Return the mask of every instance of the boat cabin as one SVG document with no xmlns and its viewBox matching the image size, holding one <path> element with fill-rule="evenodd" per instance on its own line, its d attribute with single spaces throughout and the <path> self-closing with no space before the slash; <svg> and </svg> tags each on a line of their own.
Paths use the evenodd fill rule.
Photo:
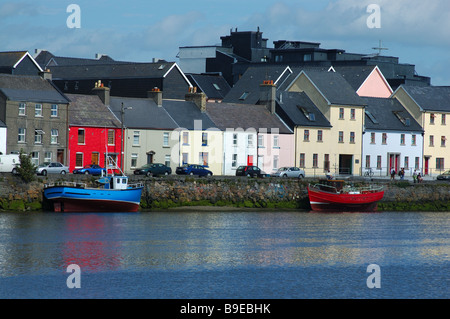
<svg viewBox="0 0 450 319">
<path fill-rule="evenodd" d="M 128 187 L 128 177 L 126 176 L 106 176 L 98 180 L 99 183 L 104 184 L 104 188 L 107 189 L 127 189 Z"/>
</svg>

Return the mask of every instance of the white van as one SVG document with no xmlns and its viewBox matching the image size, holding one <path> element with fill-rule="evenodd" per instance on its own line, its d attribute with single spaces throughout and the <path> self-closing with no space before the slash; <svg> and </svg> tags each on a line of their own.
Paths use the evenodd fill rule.
<svg viewBox="0 0 450 319">
<path fill-rule="evenodd" d="M 14 174 L 18 173 L 16 167 L 20 165 L 20 162 L 19 155 L 15 154 L 9 154 L 7 155 L 0 155 L 0 172 L 10 172 Z"/>
</svg>

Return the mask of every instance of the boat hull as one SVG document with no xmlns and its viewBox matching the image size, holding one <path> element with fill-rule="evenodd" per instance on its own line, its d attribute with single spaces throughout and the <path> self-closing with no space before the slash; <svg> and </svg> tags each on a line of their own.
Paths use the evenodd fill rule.
<svg viewBox="0 0 450 319">
<path fill-rule="evenodd" d="M 363 192 L 358 194 L 344 193 L 333 193 L 319 190 L 308 187 L 308 192 L 311 208 L 316 211 L 332 211 L 343 212 L 347 211 L 358 212 L 376 211 L 378 202 L 384 197 L 384 191 L 370 192 Z"/>
<path fill-rule="evenodd" d="M 136 212 L 139 210 L 142 191 L 142 187 L 138 188 L 120 189 L 93 189 L 62 186 L 55 186 L 44 189 L 44 194 L 45 198 L 53 203 L 54 211 L 59 212 Z"/>
</svg>

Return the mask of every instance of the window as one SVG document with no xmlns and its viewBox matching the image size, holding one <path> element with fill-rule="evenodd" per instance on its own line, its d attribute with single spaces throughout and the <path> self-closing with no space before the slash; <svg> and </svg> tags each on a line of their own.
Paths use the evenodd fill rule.
<svg viewBox="0 0 450 319">
<path fill-rule="evenodd" d="M 52 152 L 47 151 L 47 152 L 44 153 L 44 162 L 51 162 L 52 160 Z"/>
<path fill-rule="evenodd" d="M 24 116 L 26 115 L 26 103 L 19 103 L 19 113 L 17 114 Z"/>
<path fill-rule="evenodd" d="M 35 104 L 35 117 L 42 117 L 42 104 Z"/>
<path fill-rule="evenodd" d="M 24 143 L 27 141 L 25 140 L 26 134 L 26 129 L 24 128 L 19 128 L 18 131 L 18 143 Z"/>
<path fill-rule="evenodd" d="M 442 114 L 441 117 L 441 125 L 446 125 L 446 114 Z"/>
<path fill-rule="evenodd" d="M 401 134 L 400 137 L 400 143 L 401 145 L 405 145 L 405 134 Z"/>
<path fill-rule="evenodd" d="M 374 132 L 372 132 L 371 135 L 371 139 L 370 143 L 373 144 L 375 144 L 376 138 L 375 140 L 375 136 L 376 136 Z"/>
<path fill-rule="evenodd" d="M 35 139 L 34 137 L 35 144 L 42 144 L 42 137 L 44 132 L 41 130 L 35 130 Z"/>
<path fill-rule="evenodd" d="M 370 165 L 370 155 L 366 155 L 365 167 L 368 168 L 372 167 Z"/>
<path fill-rule="evenodd" d="M 316 168 L 318 167 L 318 154 L 314 153 L 316 154 L 313 154 L 313 167 Z"/>
<path fill-rule="evenodd" d="M 412 146 L 416 146 L 416 136 L 414 133 L 411 137 L 411 144 Z"/>
<path fill-rule="evenodd" d="M 83 153 L 76 153 L 75 164 L 76 167 L 83 167 Z"/>
<path fill-rule="evenodd" d="M 415 167 L 414 165 L 415 169 L 419 169 L 419 164 L 420 158 L 419 157 L 415 157 Z"/>
<path fill-rule="evenodd" d="M 322 142 L 323 140 L 323 132 L 322 130 L 318 130 L 317 133 L 317 140 L 318 142 Z"/>
<path fill-rule="evenodd" d="M 237 134 L 233 134 L 233 145 L 236 146 L 237 146 L 238 142 L 238 138 Z"/>
<path fill-rule="evenodd" d="M 58 105 L 56 104 L 52 104 L 51 107 L 51 117 L 57 117 L 58 115 Z"/>
<path fill-rule="evenodd" d="M 344 119 L 344 108 L 339 108 L 339 119 Z"/>
<path fill-rule="evenodd" d="M 355 120 L 356 116 L 356 114 L 355 109 L 351 109 L 350 112 L 351 110 L 350 118 L 351 120 Z"/>
<path fill-rule="evenodd" d="M 169 155 L 165 155 L 165 165 L 168 167 L 170 167 L 171 163 L 171 156 Z"/>
<path fill-rule="evenodd" d="M 382 133 L 382 144 L 385 145 L 387 144 L 387 133 Z"/>
<path fill-rule="evenodd" d="M 138 154 L 136 153 L 132 153 L 131 156 L 131 167 L 135 168 L 137 166 Z"/>
<path fill-rule="evenodd" d="M 133 134 L 133 146 L 139 146 L 140 144 L 140 131 L 134 131 Z"/>
<path fill-rule="evenodd" d="M 324 170 L 327 171 L 330 169 L 330 165 L 329 154 L 324 154 Z"/>
<path fill-rule="evenodd" d="M 380 169 L 381 171 L 382 160 L 382 156 L 378 155 L 377 158 L 377 169 Z"/>
<path fill-rule="evenodd" d="M 201 165 L 208 166 L 208 152 L 200 152 L 199 155 L 199 164 Z"/>
<path fill-rule="evenodd" d="M 300 167 L 303 168 L 305 167 L 305 153 L 300 153 L 299 164 Z"/>
<path fill-rule="evenodd" d="M 429 140 L 429 146 L 434 146 L 434 136 L 432 135 L 430 135 Z"/>
<path fill-rule="evenodd" d="M 258 135 L 258 147 L 264 147 L 264 136 L 262 135 Z"/>
<path fill-rule="evenodd" d="M 51 129 L 51 144 L 57 144 L 58 142 L 58 136 L 59 134 L 58 129 Z"/>
<path fill-rule="evenodd" d="M 208 144 L 208 133 L 204 132 L 202 134 L 202 146 L 207 146 Z"/>
<path fill-rule="evenodd" d="M 409 157 L 407 156 L 405 156 L 404 161 L 404 168 L 407 169 L 409 168 Z"/>
<path fill-rule="evenodd" d="M 31 160 L 34 165 L 38 166 L 39 164 L 39 152 L 32 152 L 31 155 Z"/>
<path fill-rule="evenodd" d="M 78 129 L 78 144 L 85 144 L 85 130 L 83 129 Z"/>
<path fill-rule="evenodd" d="M 305 129 L 304 132 L 304 141 L 309 141 L 309 130 Z"/>
<path fill-rule="evenodd" d="M 237 166 L 237 156 L 238 156 L 237 154 L 233 154 L 232 157 L 232 168 L 238 167 Z"/>
<path fill-rule="evenodd" d="M 355 132 L 350 132 L 350 143 L 354 144 L 355 142 Z"/>
<path fill-rule="evenodd" d="M 343 143 L 344 141 L 344 133 L 343 131 L 339 131 L 338 137 L 338 141 L 339 143 Z"/>
<path fill-rule="evenodd" d="M 436 169 L 443 170 L 444 168 L 444 158 L 436 158 Z"/>
<path fill-rule="evenodd" d="M 279 148 L 279 137 L 278 135 L 274 135 L 273 138 L 273 147 L 275 148 Z"/>
<path fill-rule="evenodd" d="M 169 134 L 168 132 L 164 132 L 163 135 L 163 147 L 169 147 Z"/>
<path fill-rule="evenodd" d="M 253 147 L 253 136 L 254 135 L 250 134 L 248 136 L 248 147 Z"/>
<path fill-rule="evenodd" d="M 273 160 L 273 169 L 276 170 L 278 169 L 278 165 L 279 157 L 278 155 L 274 155 Z"/>
<path fill-rule="evenodd" d="M 183 132 L 183 145 L 189 145 L 189 132 Z"/>
<path fill-rule="evenodd" d="M 111 129 L 109 130 L 108 131 L 108 145 L 115 145 L 115 130 Z"/>
<path fill-rule="evenodd" d="M 245 92 L 240 96 L 239 100 L 244 100 L 248 97 L 249 93 L 250 92 Z"/>
<path fill-rule="evenodd" d="M 182 165 L 188 164 L 188 153 L 182 153 Z"/>
<path fill-rule="evenodd" d="M 446 137 L 445 136 L 441 136 L 441 147 L 445 147 L 446 141 Z"/>
<path fill-rule="evenodd" d="M 430 115 L 430 124 L 434 124 L 435 122 L 435 115 L 436 114 L 432 113 Z"/>
</svg>

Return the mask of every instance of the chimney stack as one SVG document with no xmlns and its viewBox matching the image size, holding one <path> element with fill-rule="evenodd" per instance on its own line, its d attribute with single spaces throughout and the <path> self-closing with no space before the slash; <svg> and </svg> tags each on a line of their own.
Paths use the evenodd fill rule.
<svg viewBox="0 0 450 319">
<path fill-rule="evenodd" d="M 276 94 L 276 85 L 274 85 L 272 80 L 266 80 L 261 84 L 260 85 L 260 95 L 259 104 L 268 106 L 267 107 L 267 108 L 271 114 L 275 114 L 275 110 L 276 102 L 275 104 Z"/>
<path fill-rule="evenodd" d="M 52 74 L 50 70 L 51 69 L 45 69 L 44 71 L 40 73 L 40 75 L 44 80 L 48 80 L 52 81 Z"/>
<path fill-rule="evenodd" d="M 185 96 L 185 100 L 194 102 L 201 111 L 202 113 L 207 111 L 206 110 L 206 94 L 202 92 L 197 93 L 197 88 L 195 87 L 190 87 L 188 92 Z"/>
<path fill-rule="evenodd" d="M 99 96 L 99 97 L 105 105 L 110 105 L 110 88 L 106 87 L 104 87 L 103 82 L 102 84 L 100 80 L 95 83 L 95 86 L 92 90 L 93 93 Z"/>
<path fill-rule="evenodd" d="M 158 88 L 156 87 L 149 91 L 147 93 L 148 98 L 153 99 L 159 108 L 160 107 L 162 106 L 162 91 Z"/>
</svg>

